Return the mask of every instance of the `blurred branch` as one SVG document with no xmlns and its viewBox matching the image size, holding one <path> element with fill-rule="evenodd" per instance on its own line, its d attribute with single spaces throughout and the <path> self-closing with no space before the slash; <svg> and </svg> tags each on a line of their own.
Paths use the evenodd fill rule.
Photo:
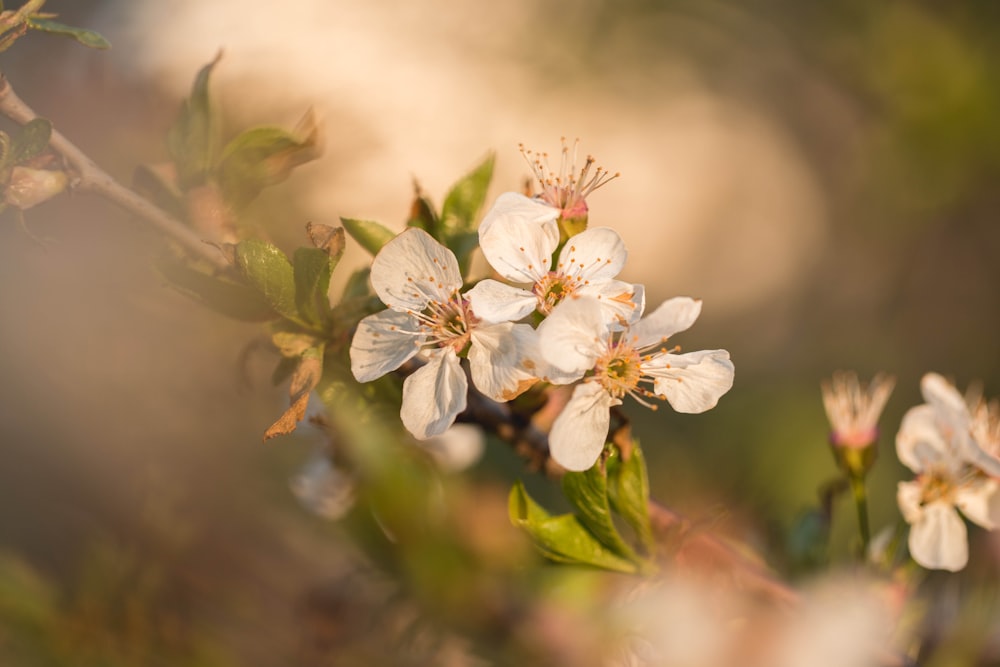
<svg viewBox="0 0 1000 667">
<path fill-rule="evenodd" d="M 119 183 L 58 131 L 53 129 L 49 145 L 57 153 L 65 159 L 74 173 L 73 185 L 74 189 L 99 195 L 147 221 L 165 235 L 171 238 L 194 256 L 207 261 L 218 268 L 227 266 L 223 256 L 216 248 L 201 238 L 190 228 L 130 189 Z M 0 113 L 19 124 L 23 125 L 39 116 L 15 92 L 6 77 L 0 72 Z"/>
</svg>

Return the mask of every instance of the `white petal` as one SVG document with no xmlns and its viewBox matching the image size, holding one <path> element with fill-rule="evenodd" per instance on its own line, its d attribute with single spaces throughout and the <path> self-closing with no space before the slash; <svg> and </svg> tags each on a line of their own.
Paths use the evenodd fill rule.
<svg viewBox="0 0 1000 667">
<path fill-rule="evenodd" d="M 897 456 L 901 462 L 915 472 L 921 472 L 933 465 L 953 458 L 949 444 L 945 441 L 939 429 L 936 411 L 932 405 L 924 404 L 909 409 L 903 418 L 896 439 Z"/>
<path fill-rule="evenodd" d="M 938 408 L 942 415 L 946 415 L 952 420 L 968 422 L 970 418 L 968 408 L 963 397 L 954 386 L 938 373 L 926 373 L 921 380 L 921 392 L 926 402 Z"/>
<path fill-rule="evenodd" d="M 555 461 L 568 470 L 577 471 L 587 470 L 594 464 L 602 451 L 607 438 L 610 419 L 609 407 L 621 404 L 621 401 L 610 396 L 599 384 L 592 382 L 584 382 L 576 387 L 571 398 L 555 422 L 549 436 L 549 443 L 551 454 Z"/>
<path fill-rule="evenodd" d="M 923 508 L 921 504 L 923 496 L 924 486 L 920 481 L 916 481 L 906 482 L 899 482 L 897 488 L 897 503 L 905 521 L 911 524 L 918 522 L 923 515 Z"/>
<path fill-rule="evenodd" d="M 654 390 L 656 394 L 664 396 L 673 408 L 678 412 L 695 414 L 703 412 L 715 406 L 721 396 L 731 388 L 734 380 L 734 366 L 725 350 L 696 351 L 682 355 L 668 354 L 655 355 L 650 361 L 643 362 L 642 371 L 655 379 Z"/>
<path fill-rule="evenodd" d="M 637 348 L 641 348 L 653 345 L 679 332 L 684 331 L 691 327 L 700 314 L 702 304 L 701 300 L 697 300 L 686 297 L 675 297 L 664 302 L 654 311 L 642 319 L 629 330 L 634 341 L 633 345 Z"/>
<path fill-rule="evenodd" d="M 378 296 L 389 307 L 400 311 L 411 310 L 419 312 L 425 309 L 429 301 L 445 302 L 463 283 L 456 258 L 451 251 L 436 241 L 426 232 L 417 228 L 409 228 L 385 244 L 373 261 L 371 271 L 371 283 Z"/>
<path fill-rule="evenodd" d="M 634 322 L 639 318 L 639 310 L 634 300 L 635 286 L 627 282 L 616 280 L 593 282 L 576 290 L 575 294 L 581 297 L 592 297 L 600 301 L 605 312 L 607 321 L 611 324 L 619 321 Z"/>
<path fill-rule="evenodd" d="M 451 426 L 455 418 L 466 406 L 466 398 L 468 385 L 466 375 L 454 350 L 449 348 L 432 355 L 428 362 L 405 380 L 403 387 L 401 418 L 404 425 L 415 438 L 424 439 L 441 434 Z"/>
<path fill-rule="evenodd" d="M 548 272 L 552 261 L 552 255 L 560 241 L 557 221 L 558 211 L 548 206 L 514 193 L 505 193 L 499 197 L 493 209 L 487 215 L 479 229 L 480 248 L 490 265 L 502 276 L 508 280 L 519 283 L 534 283 Z"/>
<path fill-rule="evenodd" d="M 499 195 L 493 206 L 484 217 L 480 225 L 480 232 L 488 231 L 498 220 L 511 219 L 523 222 L 529 222 L 541 225 L 546 222 L 557 220 L 560 214 L 559 210 L 540 201 L 515 192 L 507 192 Z"/>
<path fill-rule="evenodd" d="M 633 325 L 640 320 L 641 317 L 644 312 L 646 302 L 644 285 L 638 284 L 633 284 L 633 293 L 632 300 L 635 305 L 631 317 L 628 322 L 629 324 Z"/>
<path fill-rule="evenodd" d="M 359 323 L 351 344 L 350 353 L 352 374 L 360 382 L 369 382 L 397 368 L 417 353 L 424 340 L 424 336 L 418 335 L 419 329 L 418 321 L 410 315 L 392 310 L 386 310 L 363 318 Z"/>
<path fill-rule="evenodd" d="M 473 313 L 484 322 L 494 323 L 520 320 L 536 309 L 537 303 L 537 298 L 532 292 L 490 279 L 481 281 L 464 295 L 469 299 Z"/>
<path fill-rule="evenodd" d="M 985 479 L 960 487 L 955 494 L 955 504 L 967 518 L 980 526 L 989 530 L 996 529 L 1000 524 L 1000 481 L 993 479 Z"/>
<path fill-rule="evenodd" d="M 599 282 L 612 279 L 620 272 L 627 258 L 627 253 L 624 243 L 618 233 L 609 228 L 601 227 L 588 229 L 570 238 L 560 253 L 556 268 L 560 272 L 594 282 Z"/>
<path fill-rule="evenodd" d="M 525 353 L 532 345 L 530 339 L 536 338 L 536 333 L 528 324 L 514 324 L 507 322 L 499 324 L 479 327 L 473 330 L 468 355 L 473 383 L 480 392 L 494 400 L 502 402 L 511 400 L 529 388 L 536 382 L 536 378 L 529 364 L 525 364 Z"/>
<path fill-rule="evenodd" d="M 548 363 L 566 373 L 582 373 L 593 368 L 596 359 L 602 354 L 606 347 L 606 341 L 609 334 L 602 306 L 595 298 L 573 296 L 560 303 L 553 311 L 538 327 L 539 343 L 542 356 Z"/>
<path fill-rule="evenodd" d="M 350 474 L 335 466 L 327 456 L 320 455 L 310 460 L 297 476 L 292 479 L 290 485 L 294 494 L 306 508 L 318 515 L 331 520 L 341 519 L 351 508 L 355 500 L 355 483 Z"/>
<path fill-rule="evenodd" d="M 929 569 L 942 569 L 952 571 L 958 571 L 965 567 L 968 557 L 967 531 L 964 523 L 952 506 L 940 501 L 925 505 L 922 518 L 911 526 L 908 543 L 911 555 L 918 564 Z"/>
</svg>

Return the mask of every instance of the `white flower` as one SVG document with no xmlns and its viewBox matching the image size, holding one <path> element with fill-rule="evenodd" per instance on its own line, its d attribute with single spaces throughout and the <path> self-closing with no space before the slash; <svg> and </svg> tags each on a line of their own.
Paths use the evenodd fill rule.
<svg viewBox="0 0 1000 667">
<path fill-rule="evenodd" d="M 350 510 L 355 501 L 355 481 L 349 473 L 334 464 L 327 455 L 321 453 L 313 456 L 297 476 L 292 479 L 290 485 L 293 492 L 302 505 L 319 516 L 332 520 L 340 519 Z"/>
<path fill-rule="evenodd" d="M 549 164 L 547 152 L 539 154 L 520 146 L 521 153 L 531 168 L 541 188 L 540 199 L 557 210 L 559 219 L 568 232 L 580 231 L 576 227 L 585 228 L 588 215 L 587 196 L 611 180 L 618 177 L 618 173 L 612 174 L 600 166 L 594 167 L 596 161 L 592 156 L 588 155 L 582 168 L 577 173 L 576 162 L 579 140 L 574 141 L 572 153 L 564 137 L 561 141 L 560 162 L 558 171 L 553 170 Z M 565 235 L 572 236 L 571 232 Z"/>
<path fill-rule="evenodd" d="M 497 273 L 513 283 L 529 284 L 531 289 L 524 289 L 488 279 L 480 282 L 467 294 L 478 317 L 491 322 L 519 320 L 535 310 L 547 316 L 569 294 L 593 296 L 602 303 L 609 319 L 633 320 L 639 311 L 633 299 L 637 288 L 615 278 L 626 262 L 627 252 L 620 236 L 610 228 L 590 228 L 572 237 L 561 250 L 553 268 L 552 256 L 559 244 L 560 236 L 556 221 L 558 211 L 540 202 L 515 193 L 504 193 L 499 197 L 479 228 L 480 247 L 487 260 Z"/>
<path fill-rule="evenodd" d="M 821 386 L 824 405 L 831 427 L 831 442 L 835 447 L 856 448 L 865 448 L 874 443 L 878 436 L 878 420 L 895 385 L 895 378 L 879 374 L 867 385 L 862 385 L 855 373 L 841 373 L 834 374 L 832 380 L 823 382 Z"/>
<path fill-rule="evenodd" d="M 462 279 L 454 254 L 421 229 L 410 228 L 388 242 L 374 259 L 370 275 L 373 288 L 388 309 L 362 319 L 353 338 L 350 351 L 352 372 L 359 382 L 369 382 L 397 368 L 423 350 L 427 362 L 404 380 L 401 418 L 405 427 L 419 440 L 442 434 L 466 406 L 468 384 L 459 356 L 468 353 L 472 380 L 479 390 L 494 400 L 508 400 L 530 386 L 535 379 L 527 369 L 520 368 L 525 339 L 533 335 L 529 326 L 505 322 L 483 325 L 461 292 Z"/>
<path fill-rule="evenodd" d="M 580 297 L 566 300 L 539 327 L 539 343 L 542 354 L 548 363 L 577 378 L 586 376 L 554 423 L 549 438 L 552 457 L 568 470 L 584 470 L 592 466 L 599 456 L 606 440 L 610 421 L 609 408 L 621 404 L 626 393 L 654 411 L 657 406 L 644 399 L 653 397 L 667 400 L 676 411 L 687 413 L 700 413 L 712 408 L 733 383 L 734 367 L 725 349 L 678 354 L 662 346 L 668 337 L 689 328 L 700 314 L 701 302 L 685 297 L 670 299 L 647 317 L 621 331 L 612 331 L 607 324 L 599 302 L 592 298 Z"/>
<path fill-rule="evenodd" d="M 447 472 L 457 472 L 468 468 L 480 459 L 485 449 L 485 436 L 481 428 L 472 424 L 461 423 L 453 425 L 441 435 L 421 442 L 422 446 L 430 455 L 441 469 Z"/>
<path fill-rule="evenodd" d="M 962 570 L 968 559 L 967 531 L 957 509 L 970 520 L 986 529 L 995 529 L 1000 523 L 1000 482 L 984 473 L 980 466 L 988 458 L 973 438 L 970 413 L 964 399 L 953 386 L 938 374 L 926 374 L 921 381 L 921 389 L 926 403 L 910 409 L 905 415 L 896 439 L 899 460 L 917 474 L 916 480 L 898 484 L 897 500 L 904 518 L 911 526 L 908 544 L 911 555 L 918 564 L 930 569 Z"/>
</svg>

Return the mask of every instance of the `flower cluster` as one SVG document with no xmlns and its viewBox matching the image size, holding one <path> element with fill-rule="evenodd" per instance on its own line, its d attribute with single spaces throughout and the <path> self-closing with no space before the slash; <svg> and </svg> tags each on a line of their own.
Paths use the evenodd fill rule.
<svg viewBox="0 0 1000 667">
<path fill-rule="evenodd" d="M 965 568 L 968 558 L 967 530 L 959 511 L 969 520 L 989 530 L 1000 528 L 1000 460 L 997 456 L 997 413 L 995 408 L 982 403 L 970 407 L 960 393 L 940 375 L 931 373 L 922 377 L 921 390 L 925 403 L 910 409 L 905 415 L 896 439 L 897 454 L 901 462 L 917 474 L 914 480 L 899 483 L 897 498 L 903 517 L 911 526 L 908 542 L 910 553 L 916 562 L 927 568 L 955 571 Z"/>
<path fill-rule="evenodd" d="M 628 257 L 622 238 L 611 228 L 586 228 L 587 208 L 583 198 L 610 178 L 601 168 L 590 174 L 593 159 L 589 157 L 578 176 L 565 174 L 566 145 L 561 176 L 544 176 L 540 161 L 533 166 L 544 187 L 540 199 L 514 193 L 501 194 L 478 228 L 481 252 L 501 280 L 483 279 L 466 291 L 455 256 L 420 228 L 409 228 L 385 244 L 373 262 L 370 282 L 387 309 L 362 319 L 350 347 L 352 371 L 357 380 L 368 383 L 419 356 L 423 363 L 403 382 L 402 423 L 419 440 L 445 432 L 466 407 L 468 380 L 460 360 L 467 358 L 471 382 L 481 393 L 496 401 L 509 401 L 539 382 L 561 385 L 577 383 L 568 404 L 553 425 L 549 440 L 552 457 L 569 470 L 584 470 L 592 466 L 603 451 L 610 423 L 609 410 L 627 395 L 655 410 L 649 399 L 664 399 L 678 412 L 699 413 L 711 408 L 732 385 L 734 370 L 726 350 L 682 353 L 665 345 L 668 338 L 690 327 L 699 315 L 702 302 L 687 298 L 670 299 L 643 320 L 644 289 L 617 279 Z"/>
</svg>

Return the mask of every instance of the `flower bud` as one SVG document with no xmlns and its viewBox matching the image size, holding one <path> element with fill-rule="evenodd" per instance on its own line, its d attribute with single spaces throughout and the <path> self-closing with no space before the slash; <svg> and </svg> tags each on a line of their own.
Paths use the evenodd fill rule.
<svg viewBox="0 0 1000 667">
<path fill-rule="evenodd" d="M 37 169 L 20 166 L 14 166 L 4 194 L 5 203 L 22 210 L 31 208 L 47 200 L 64 191 L 68 185 L 68 178 L 65 172 L 58 170 L 51 170 Z"/>
</svg>

